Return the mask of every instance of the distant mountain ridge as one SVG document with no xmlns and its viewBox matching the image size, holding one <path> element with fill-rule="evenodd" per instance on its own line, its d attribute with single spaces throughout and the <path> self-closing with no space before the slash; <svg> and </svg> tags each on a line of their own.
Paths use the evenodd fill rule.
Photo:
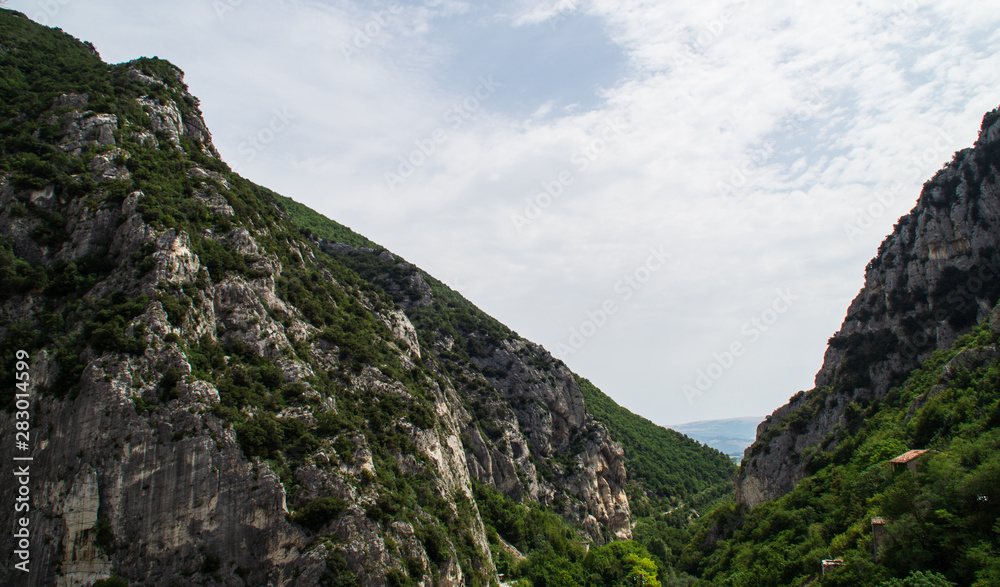
<svg viewBox="0 0 1000 587">
<path fill-rule="evenodd" d="M 726 419 L 699 421 L 668 426 L 668 427 L 726 454 L 737 463 L 742 459 L 745 451 L 755 441 L 757 426 L 763 421 L 765 417 L 743 417 Z"/>
</svg>

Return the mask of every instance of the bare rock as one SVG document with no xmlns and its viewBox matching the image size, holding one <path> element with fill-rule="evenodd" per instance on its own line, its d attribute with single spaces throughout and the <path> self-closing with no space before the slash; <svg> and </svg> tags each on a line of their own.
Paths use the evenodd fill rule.
<svg viewBox="0 0 1000 587">
<path fill-rule="evenodd" d="M 171 143 L 176 147 L 180 146 L 179 138 L 183 135 L 184 130 L 183 117 L 176 105 L 171 101 L 166 104 L 161 104 L 158 100 L 149 98 L 139 98 L 138 102 L 144 109 L 151 118 L 154 131 L 164 133 Z"/>
<path fill-rule="evenodd" d="M 603 529 L 614 540 L 628 540 L 632 538 L 630 507 L 625 490 L 627 479 L 624 463 L 625 456 L 622 446 L 612 440 L 606 430 L 600 429 L 586 445 L 584 452 L 577 456 L 577 469 L 570 479 L 569 486 L 577 496 L 585 502 L 587 512 L 584 522 L 592 536 L 601 536 Z"/>
<path fill-rule="evenodd" d="M 75 110 L 63 115 L 61 121 L 64 135 L 58 146 L 62 150 L 70 153 L 75 156 L 80 156 L 84 148 L 88 146 L 115 146 L 116 142 L 114 134 L 118 127 L 118 121 L 116 116 L 112 114 L 96 114 L 90 111 L 82 112 Z M 80 100 L 68 100 L 73 103 L 80 103 Z"/>
<path fill-rule="evenodd" d="M 198 257 L 191 249 L 190 237 L 184 232 L 178 232 L 171 227 L 156 239 L 156 250 L 153 254 L 156 264 L 153 281 L 179 284 L 194 280 L 197 276 L 201 267 Z"/>
<path fill-rule="evenodd" d="M 991 311 L 989 318 L 989 323 L 991 331 L 995 334 L 1000 334 L 1000 304 Z"/>
</svg>

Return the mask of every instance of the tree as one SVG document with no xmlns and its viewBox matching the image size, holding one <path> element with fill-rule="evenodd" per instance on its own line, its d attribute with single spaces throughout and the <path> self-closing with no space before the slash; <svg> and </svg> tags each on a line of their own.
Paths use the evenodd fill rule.
<svg viewBox="0 0 1000 587">
<path fill-rule="evenodd" d="M 561 570 L 546 583 L 551 587 L 580 587 L 580 584 L 575 579 L 572 574 L 565 570 Z"/>
<path fill-rule="evenodd" d="M 626 578 L 626 585 L 637 585 L 643 587 L 661 587 L 661 583 L 657 578 L 657 564 L 649 558 L 641 558 L 635 554 L 630 554 L 625 557 L 624 561 L 627 567 L 631 565 L 631 569 Z"/>
<path fill-rule="evenodd" d="M 955 583 L 949 581 L 942 575 L 938 573 L 930 571 L 913 571 L 904 579 L 892 579 L 881 584 L 880 587 L 954 587 Z"/>
</svg>

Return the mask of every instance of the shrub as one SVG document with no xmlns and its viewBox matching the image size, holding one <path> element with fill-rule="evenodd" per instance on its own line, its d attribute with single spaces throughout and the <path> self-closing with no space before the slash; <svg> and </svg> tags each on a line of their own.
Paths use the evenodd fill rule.
<svg viewBox="0 0 1000 587">
<path fill-rule="evenodd" d="M 294 513 L 291 517 L 292 522 L 306 527 L 314 532 L 318 531 L 326 524 L 340 515 L 346 508 L 346 504 L 342 499 L 335 497 L 324 497 L 313 500 L 305 506 Z"/>
<path fill-rule="evenodd" d="M 92 587 L 128 587 L 128 583 L 122 579 L 118 578 L 116 574 L 113 574 L 110 578 L 96 581 L 92 585 Z"/>
<path fill-rule="evenodd" d="M 215 554 L 207 554 L 205 557 L 200 571 L 205 574 L 212 574 L 217 572 L 221 567 L 221 561 L 219 556 Z"/>
</svg>

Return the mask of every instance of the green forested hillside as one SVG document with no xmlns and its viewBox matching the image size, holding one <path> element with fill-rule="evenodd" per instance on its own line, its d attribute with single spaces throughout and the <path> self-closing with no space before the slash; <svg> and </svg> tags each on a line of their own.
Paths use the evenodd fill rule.
<svg viewBox="0 0 1000 587">
<path fill-rule="evenodd" d="M 276 195 L 276 199 L 282 204 L 294 224 L 316 237 L 346 244 L 355 247 L 366 247 L 375 248 L 379 246 L 348 228 L 324 216 L 302 204 L 284 196 Z"/>
<path fill-rule="evenodd" d="M 8 47 L 16 47 L 16 51 L 5 50 L 0 52 L 0 118 L 9 124 L 18 118 L 34 120 L 41 112 L 50 108 L 54 99 L 64 93 L 92 93 L 96 96 L 113 96 L 115 92 L 109 83 L 106 66 L 96 54 L 83 50 L 78 41 L 56 29 L 40 28 L 25 17 L 13 15 L 0 19 L 0 34 Z M 28 59 L 35 65 L 31 69 L 20 66 Z M 104 104 L 109 110 L 114 107 L 114 103 L 108 99 Z"/>
<path fill-rule="evenodd" d="M 675 431 L 657 425 L 617 404 L 585 378 L 577 377 L 589 413 L 610 428 L 616 439 L 623 444 L 632 486 L 629 497 L 634 513 L 646 516 L 676 507 L 697 508 L 707 505 L 732 491 L 732 480 L 736 469 L 724 454 Z"/>
<path fill-rule="evenodd" d="M 828 459 L 813 465 L 818 470 L 785 496 L 747 510 L 734 504 L 720 506 L 699 522 L 682 557 L 681 567 L 715 585 L 748 586 L 808 585 L 883 586 L 951 585 L 984 587 L 1000 585 L 1000 354 L 997 334 L 984 324 L 946 350 L 937 352 L 901 385 L 876 404 L 852 403 L 847 410 L 847 435 Z M 887 461 L 911 449 L 930 449 L 921 458 L 915 475 L 902 465 L 891 466 Z M 884 518 L 887 537 L 874 560 L 872 521 L 874 517 Z M 842 559 L 845 564 L 822 577 L 820 573 L 822 559 Z M 816 406 L 822 405 L 822 394 L 815 394 Z"/>
</svg>

